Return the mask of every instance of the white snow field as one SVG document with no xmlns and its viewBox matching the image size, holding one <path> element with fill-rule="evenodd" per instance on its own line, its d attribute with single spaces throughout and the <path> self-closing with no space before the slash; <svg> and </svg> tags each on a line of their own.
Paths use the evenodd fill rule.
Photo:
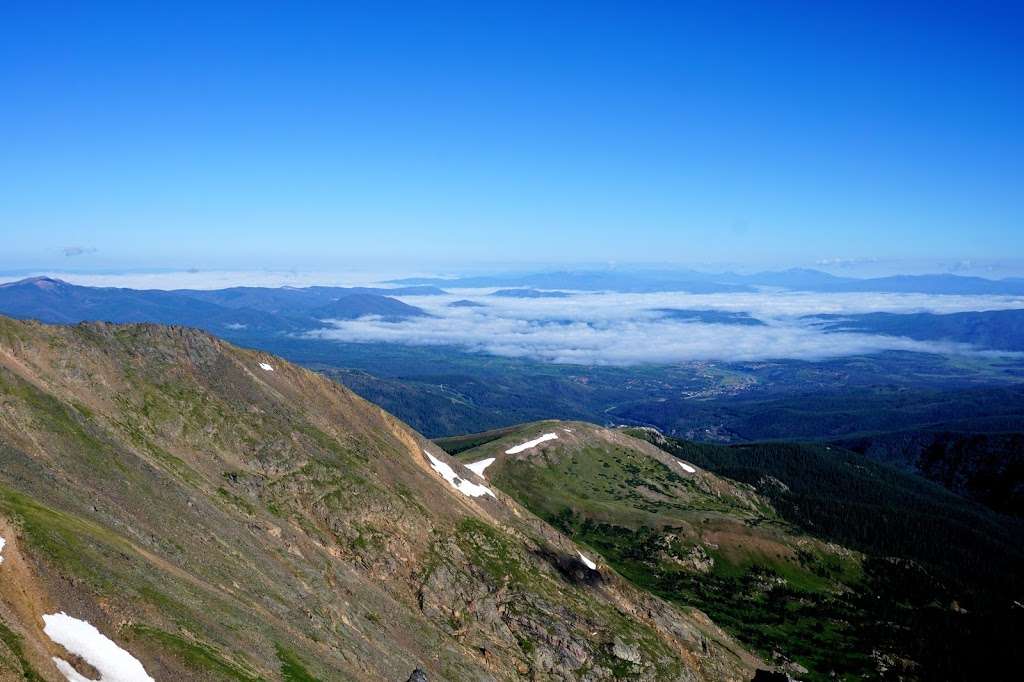
<svg viewBox="0 0 1024 682">
<path fill-rule="evenodd" d="M 496 497 L 487 487 L 473 483 L 459 477 L 455 471 L 446 463 L 438 459 L 425 450 L 423 451 L 430 461 L 432 468 L 454 487 L 466 496 L 473 497 L 479 497 L 485 495 Z"/>
<path fill-rule="evenodd" d="M 69 682 L 154 682 L 153 678 L 147 674 L 141 662 L 104 635 L 88 622 L 60 613 L 42 616 L 45 624 L 44 632 L 51 640 L 62 646 L 69 652 L 82 658 L 100 673 L 99 681 L 91 680 L 77 672 L 67 661 L 53 656 L 54 663 Z"/>
<path fill-rule="evenodd" d="M 505 452 L 505 454 L 516 454 L 534 447 L 546 441 L 547 441 L 559 438 L 556 433 L 546 433 L 539 437 L 508 449 Z"/>
<path fill-rule="evenodd" d="M 484 472 L 488 466 L 490 466 L 496 459 L 492 457 L 493 458 L 488 458 L 472 463 L 466 465 L 466 467 L 478 475 L 482 477 L 484 476 Z"/>
</svg>

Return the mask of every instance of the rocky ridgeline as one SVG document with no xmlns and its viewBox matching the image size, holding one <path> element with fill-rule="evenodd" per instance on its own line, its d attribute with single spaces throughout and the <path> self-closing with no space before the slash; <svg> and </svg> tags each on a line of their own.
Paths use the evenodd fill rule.
<svg viewBox="0 0 1024 682">
<path fill-rule="evenodd" d="M 52 658 L 77 661 L 41 631 L 40 608 L 87 622 L 137 660 L 154 679 L 393 679 L 396 671 L 418 670 L 408 679 L 531 679 L 750 680 L 758 662 L 700 613 L 677 608 L 631 586 L 601 561 L 502 493 L 469 497 L 461 484 L 491 485 L 396 419 L 325 378 L 263 353 L 241 349 L 192 329 L 151 325 L 88 324 L 57 327 L 0 318 L 0 518 L 6 543 L 0 575 L 0 677 L 59 680 Z"/>
</svg>

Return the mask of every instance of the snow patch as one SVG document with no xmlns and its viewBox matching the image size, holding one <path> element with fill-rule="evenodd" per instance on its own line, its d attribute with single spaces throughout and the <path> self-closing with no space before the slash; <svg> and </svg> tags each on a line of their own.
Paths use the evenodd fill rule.
<svg viewBox="0 0 1024 682">
<path fill-rule="evenodd" d="M 62 612 L 57 614 L 43 615 L 45 634 L 53 641 L 62 646 L 69 652 L 79 656 L 99 672 L 100 676 L 98 682 L 154 682 L 153 678 L 147 674 L 140 661 L 105 636 L 89 623 L 72 617 Z M 66 661 L 57 657 L 53 657 L 53 662 L 69 682 L 94 682 L 79 673 Z"/>
<path fill-rule="evenodd" d="M 0 537 L 0 565 L 1 563 L 2 565 L 3 561 L 2 551 L 6 543 L 5 539 L 1 536 Z"/>
<path fill-rule="evenodd" d="M 495 458 L 491 457 L 472 463 L 466 465 L 467 468 L 483 478 L 485 469 L 495 461 Z"/>
<path fill-rule="evenodd" d="M 459 477 L 455 471 L 446 463 L 436 458 L 424 449 L 423 451 L 430 461 L 432 468 L 454 487 L 466 496 L 473 497 L 479 497 L 483 495 L 489 495 L 492 497 L 497 497 L 487 487 L 473 483 Z"/>
<path fill-rule="evenodd" d="M 686 463 L 676 461 L 686 472 L 691 473 L 696 473 L 696 469 L 692 466 Z"/>
<path fill-rule="evenodd" d="M 556 433 L 546 433 L 539 437 L 508 449 L 504 454 L 516 454 L 532 448 L 541 443 L 550 440 L 557 439 L 558 437 Z"/>
<path fill-rule="evenodd" d="M 259 363 L 260 368 L 264 370 L 265 371 L 274 371 L 274 369 L 270 364 L 262 362 Z"/>
<path fill-rule="evenodd" d="M 597 566 L 596 563 L 578 551 L 578 555 L 585 566 L 591 570 L 597 570 Z"/>
</svg>

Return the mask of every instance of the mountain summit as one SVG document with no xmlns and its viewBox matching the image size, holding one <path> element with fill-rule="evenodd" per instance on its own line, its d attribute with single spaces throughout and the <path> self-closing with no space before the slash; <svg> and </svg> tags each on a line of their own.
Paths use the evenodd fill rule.
<svg viewBox="0 0 1024 682">
<path fill-rule="evenodd" d="M 112 679 L 129 669 L 137 680 L 405 680 L 418 668 L 434 679 L 499 680 L 523 679 L 750 680 L 758 662 L 700 612 L 671 605 L 624 582 L 598 555 L 577 545 L 393 417 L 323 377 L 261 352 L 240 349 L 200 331 L 179 327 L 93 323 L 62 327 L 0 319 L 0 679 Z"/>
</svg>

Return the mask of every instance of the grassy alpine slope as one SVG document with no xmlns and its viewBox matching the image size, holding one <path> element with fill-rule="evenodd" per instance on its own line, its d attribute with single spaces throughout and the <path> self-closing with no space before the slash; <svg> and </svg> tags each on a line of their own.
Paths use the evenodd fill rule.
<svg viewBox="0 0 1024 682">
<path fill-rule="evenodd" d="M 1024 608 L 1018 595 L 1024 594 L 1024 521 L 1003 515 L 948 491 L 934 482 L 868 460 L 861 455 L 833 446 L 768 443 L 721 447 L 689 443 L 644 431 L 639 433 L 677 457 L 685 457 L 724 476 L 756 486 L 787 521 L 821 538 L 855 548 L 865 554 L 865 579 L 856 595 L 866 643 L 884 638 L 892 649 L 914 663 L 911 671 L 921 679 L 966 680 L 1000 678 L 1024 665 L 1024 653 L 1017 644 L 1019 632 L 1024 631 Z"/>
<path fill-rule="evenodd" d="M 1005 542 L 1015 532 L 985 511 L 932 484 L 868 462 L 837 460 L 824 447 L 775 445 L 730 448 L 665 439 L 652 430 L 614 431 L 576 422 L 542 422 L 490 434 L 437 441 L 453 451 L 468 443 L 479 443 L 457 454 L 467 464 L 495 458 L 483 473 L 490 482 L 603 558 L 634 583 L 677 604 L 697 606 L 750 647 L 806 679 L 885 677 L 967 679 L 980 669 L 977 655 L 956 659 L 951 640 L 967 646 L 982 643 L 984 628 L 959 639 L 948 627 L 978 627 L 979 619 L 963 613 L 1012 583 L 1020 552 Z M 957 565 L 970 572 L 986 561 L 1003 582 L 956 581 L 940 570 L 942 553 L 950 555 L 944 566 Z M 507 451 L 546 434 L 557 436 L 517 452 Z M 995 647 L 996 665 L 1010 654 Z M 922 648 L 919 643 L 932 637 L 943 637 Z"/>
<path fill-rule="evenodd" d="M 623 580 L 602 563 L 590 571 L 572 542 L 501 493 L 468 498 L 439 476 L 426 452 L 468 482 L 485 483 L 396 419 L 325 378 L 260 352 L 239 349 L 198 331 L 149 325 L 87 324 L 57 327 L 0 318 L 0 532 L 5 541 L 0 568 L 0 679 L 61 680 L 51 656 L 66 658 L 88 676 L 94 672 L 43 634 L 41 615 L 62 611 L 89 622 L 141 661 L 155 680 L 403 680 L 418 666 L 440 679 L 496 680 L 521 678 L 750 679 L 757 662 L 697 610 L 670 605 Z"/>
</svg>

